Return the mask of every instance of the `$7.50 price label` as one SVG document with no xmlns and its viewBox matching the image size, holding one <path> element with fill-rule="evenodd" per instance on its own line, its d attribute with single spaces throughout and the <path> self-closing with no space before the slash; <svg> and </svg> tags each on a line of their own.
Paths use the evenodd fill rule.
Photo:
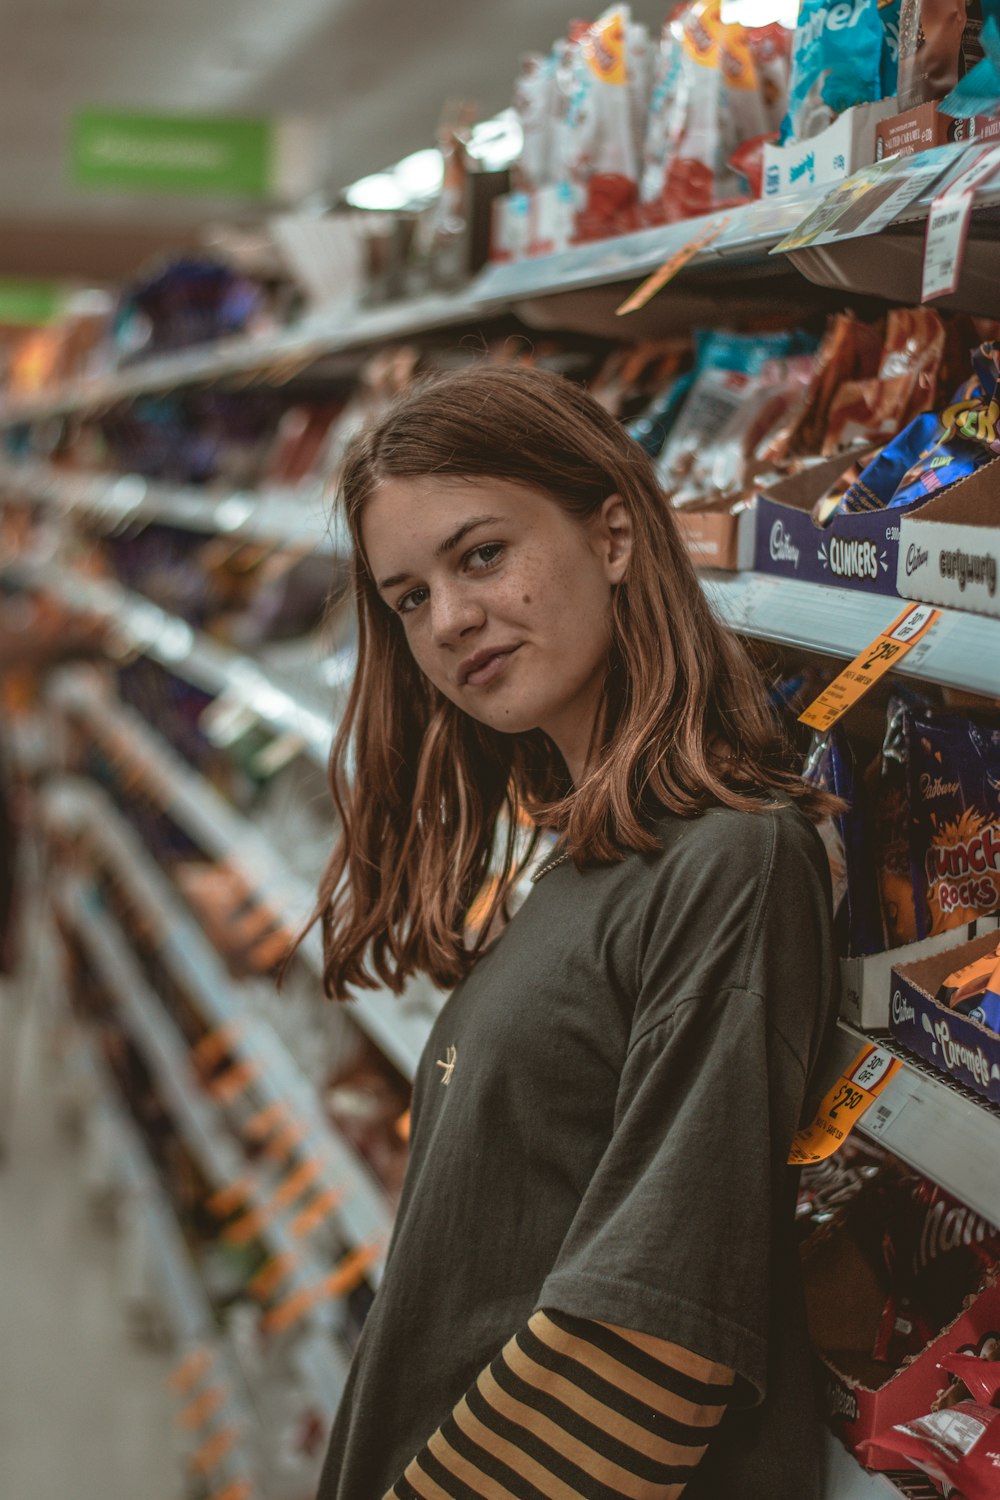
<svg viewBox="0 0 1000 1500">
<path fill-rule="evenodd" d="M 939 617 L 940 611 L 923 604 L 911 605 L 839 674 L 799 716 L 799 721 L 821 732 L 827 731 L 877 682 L 902 659 L 913 646 L 924 637 Z"/>
<path fill-rule="evenodd" d="M 813 1121 L 795 1135 L 788 1159 L 790 1165 L 801 1166 L 814 1164 L 832 1155 L 844 1142 L 854 1127 L 901 1066 L 901 1062 L 873 1044 L 866 1044 L 824 1098 Z"/>
</svg>

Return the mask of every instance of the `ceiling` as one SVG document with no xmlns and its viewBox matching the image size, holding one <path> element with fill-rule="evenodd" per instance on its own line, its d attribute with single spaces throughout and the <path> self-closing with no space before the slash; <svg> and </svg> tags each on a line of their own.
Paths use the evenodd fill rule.
<svg viewBox="0 0 1000 1500">
<path fill-rule="evenodd" d="M 68 170 L 71 121 L 77 111 L 89 107 L 155 112 L 233 115 L 308 116 L 321 128 L 316 185 L 333 191 L 434 141 L 435 126 L 445 98 L 474 99 L 485 117 L 508 105 L 519 53 L 547 47 L 574 14 L 572 0 L 285 0 L 95 0 L 0 0 L 0 24 L 6 41 L 0 53 L 0 276 L 39 275 L 111 280 L 129 274 L 152 253 L 190 245 L 206 220 L 258 220 L 262 206 L 232 200 L 94 192 L 72 185 Z M 633 0 L 632 15 L 658 28 L 668 7 L 662 0 Z"/>
</svg>

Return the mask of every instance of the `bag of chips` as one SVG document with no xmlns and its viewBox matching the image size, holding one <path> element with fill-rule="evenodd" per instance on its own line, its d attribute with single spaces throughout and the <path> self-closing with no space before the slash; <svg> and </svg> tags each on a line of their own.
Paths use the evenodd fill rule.
<svg viewBox="0 0 1000 1500">
<path fill-rule="evenodd" d="M 901 309 L 889 310 L 878 372 L 873 378 L 846 381 L 831 401 L 822 451 L 824 456 L 862 445 L 871 447 L 892 439 L 912 418 L 933 408 L 937 392 L 938 374 L 945 351 L 946 337 L 945 326 L 939 315 L 929 308 Z"/>
<path fill-rule="evenodd" d="M 830 862 L 834 895 L 837 937 L 841 952 L 850 956 L 879 952 L 884 946 L 869 820 L 865 813 L 863 788 L 849 740 L 836 726 L 829 734 L 815 737 L 803 773 L 803 779 L 842 799 L 847 805 L 845 811 L 819 825 Z"/>
<path fill-rule="evenodd" d="M 980 39 L 983 23 L 983 6 L 980 0 L 902 0 L 899 21 L 897 92 L 900 111 L 910 110 L 924 103 L 942 99 L 984 56 Z"/>
<path fill-rule="evenodd" d="M 875 101 L 883 96 L 883 52 L 886 45 L 878 0 L 802 0 L 793 44 L 788 110 L 781 128 L 781 142 L 808 140 L 829 126 L 838 115 L 856 104 Z M 845 14 L 845 3 L 851 7 Z"/>
</svg>

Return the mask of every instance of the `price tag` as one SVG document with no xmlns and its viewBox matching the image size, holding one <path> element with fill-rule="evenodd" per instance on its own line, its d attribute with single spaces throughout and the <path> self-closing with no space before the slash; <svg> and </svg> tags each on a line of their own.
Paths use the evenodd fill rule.
<svg viewBox="0 0 1000 1500">
<path fill-rule="evenodd" d="M 898 665 L 905 655 L 928 632 L 941 613 L 928 605 L 918 604 L 909 607 L 841 672 L 799 716 L 799 721 L 821 732 L 827 731 L 889 671 Z"/>
<path fill-rule="evenodd" d="M 677 275 L 690 260 L 719 236 L 730 221 L 728 214 L 712 221 L 706 230 L 688 241 L 670 257 L 635 290 L 616 310 L 616 316 L 624 316 L 642 308 Z"/>
<path fill-rule="evenodd" d="M 168 1377 L 168 1385 L 172 1391 L 181 1396 L 188 1394 L 202 1378 L 213 1363 L 213 1353 L 203 1346 L 192 1350 L 177 1364 Z"/>
<path fill-rule="evenodd" d="M 950 191 L 935 198 L 929 214 L 925 242 L 921 302 L 956 292 L 959 282 L 974 194 L 970 189 L 963 191 Z"/>
<path fill-rule="evenodd" d="M 958 288 L 976 187 L 996 174 L 1000 166 L 1000 150 L 994 145 L 975 153 L 970 151 L 971 164 L 959 172 L 951 174 L 943 189 L 934 199 L 929 213 L 925 245 L 921 301 L 926 301 L 936 297 L 954 293 Z"/>
<path fill-rule="evenodd" d="M 237 1442 L 239 1435 L 235 1428 L 227 1427 L 211 1435 L 191 1457 L 190 1466 L 196 1472 L 207 1475 L 217 1468 L 232 1450 Z"/>
<path fill-rule="evenodd" d="M 187 1430 L 194 1432 L 205 1426 L 216 1415 L 227 1399 L 227 1392 L 224 1386 L 217 1385 L 207 1388 L 178 1414 L 178 1423 Z"/>
<path fill-rule="evenodd" d="M 812 1123 L 797 1133 L 788 1158 L 789 1165 L 797 1166 L 810 1165 L 825 1159 L 834 1154 L 847 1138 L 851 1131 L 902 1065 L 898 1059 L 872 1044 L 867 1044 L 857 1055 L 850 1066 L 826 1094 Z"/>
<path fill-rule="evenodd" d="M 863 1131 L 867 1136 L 877 1138 L 883 1135 L 890 1125 L 898 1119 L 909 1100 L 905 1097 L 898 1103 L 889 1103 L 885 1101 L 877 1101 L 872 1109 L 866 1114 L 863 1125 Z"/>
</svg>

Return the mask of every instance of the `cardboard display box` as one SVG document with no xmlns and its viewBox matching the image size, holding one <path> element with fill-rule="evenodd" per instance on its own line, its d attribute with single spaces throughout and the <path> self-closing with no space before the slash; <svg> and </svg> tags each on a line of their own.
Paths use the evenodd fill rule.
<svg viewBox="0 0 1000 1500">
<path fill-rule="evenodd" d="M 975 142 L 983 144 L 1000 137 L 1000 118 L 977 117 L 967 120 L 954 118 L 941 112 L 937 104 L 930 102 L 877 122 L 875 129 L 875 161 L 894 155 L 906 156 L 954 142 Z"/>
<path fill-rule="evenodd" d="M 949 954 L 947 973 L 959 965 L 951 952 L 985 933 L 992 933 L 992 943 L 996 945 L 1000 916 L 988 916 L 937 935 L 874 955 L 841 959 L 841 1014 L 852 1023 L 869 1030 L 890 1030 L 894 970 L 943 953 Z"/>
<path fill-rule="evenodd" d="M 862 465 L 871 455 L 870 450 L 860 454 L 847 454 L 818 463 L 757 493 L 754 566 L 760 572 L 869 593 L 897 595 L 897 556 L 900 532 L 899 513 L 881 511 L 835 517 L 828 526 L 818 527 L 812 519 L 812 509 L 854 460 Z"/>
<path fill-rule="evenodd" d="M 727 571 L 750 570 L 753 565 L 755 530 L 752 504 L 745 504 L 737 508 L 727 501 L 712 505 L 675 507 L 673 513 L 695 567 Z"/>
<path fill-rule="evenodd" d="M 923 1057 L 940 1071 L 995 1103 L 1000 1105 L 1000 1036 L 985 1026 L 948 1008 L 935 998 L 936 992 L 950 973 L 997 947 L 996 932 L 984 934 L 957 948 L 893 967 L 889 1026 L 894 1037 L 909 1050 Z"/>
<path fill-rule="evenodd" d="M 937 1368 L 938 1361 L 952 1352 L 978 1350 L 987 1338 L 1000 1336 L 1000 1287 L 992 1283 L 916 1357 L 874 1389 L 838 1370 L 831 1357 L 821 1356 L 825 1372 L 824 1398 L 827 1416 L 838 1436 L 854 1451 L 863 1442 L 898 1424 L 928 1413 L 939 1391 L 948 1383 L 948 1377 Z M 892 1459 L 893 1466 L 898 1466 L 898 1458 Z"/>
<path fill-rule="evenodd" d="M 1000 575 L 1000 458 L 982 467 L 918 509 L 901 515 L 897 560 L 897 591 L 901 597 L 1000 617 L 998 582 Z"/>
<path fill-rule="evenodd" d="M 875 161 L 875 133 L 877 122 L 896 114 L 896 99 L 891 97 L 882 101 L 854 106 L 840 114 L 826 129 L 808 140 L 780 146 L 769 143 L 764 146 L 763 171 L 763 196 L 775 196 L 793 193 L 804 186 L 840 182 Z"/>
</svg>

